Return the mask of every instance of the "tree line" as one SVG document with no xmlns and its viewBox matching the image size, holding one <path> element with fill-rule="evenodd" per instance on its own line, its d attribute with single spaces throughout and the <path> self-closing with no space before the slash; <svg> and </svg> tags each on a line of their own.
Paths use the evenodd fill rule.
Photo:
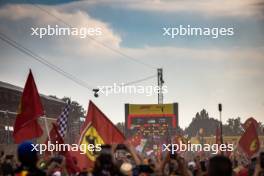
<svg viewBox="0 0 264 176">
<path fill-rule="evenodd" d="M 214 136 L 216 133 L 216 128 L 220 126 L 220 121 L 214 118 L 210 117 L 209 116 L 208 112 L 204 109 L 199 112 L 197 112 L 195 116 L 192 120 L 189 126 L 183 130 L 183 133 L 188 135 L 189 136 L 196 136 L 198 132 L 202 127 L 203 130 L 203 135 L 206 136 Z M 244 131 L 242 126 L 243 124 L 240 117 L 235 117 L 237 118 L 230 118 L 225 122 L 223 122 L 223 135 L 230 136 L 240 136 L 243 132 Z M 259 135 L 264 135 L 263 128 L 264 130 L 264 124 L 258 121 L 259 125 L 259 126 L 257 130 Z"/>
<path fill-rule="evenodd" d="M 196 113 L 188 127 L 187 126 L 184 130 L 180 127 L 176 130 L 177 132 L 175 133 L 180 133 L 186 135 L 190 137 L 196 136 L 200 129 L 203 129 L 203 135 L 206 136 L 214 136 L 216 133 L 216 128 L 220 126 L 220 122 L 219 120 L 209 116 L 209 113 L 204 109 L 200 110 L 202 111 Z M 73 139 L 73 136 L 76 135 L 76 131 L 78 131 L 81 125 L 79 121 L 80 117 L 85 117 L 86 113 L 85 109 L 77 102 L 75 101 L 71 101 L 70 97 L 65 97 L 60 100 L 66 101 L 64 102 L 70 101 L 72 107 L 69 116 L 72 117 L 68 119 L 68 125 L 69 123 L 72 129 L 68 130 L 69 134 L 69 139 Z M 235 117 L 237 118 L 230 118 L 225 122 L 223 122 L 223 135 L 230 136 L 240 136 L 243 132 L 243 126 L 242 128 L 243 123 L 240 117 Z M 262 122 L 258 122 L 259 126 L 257 130 L 259 135 L 264 135 L 264 125 Z M 125 126 L 124 122 L 119 122 L 115 125 L 120 129 L 120 131 L 124 133 L 125 131 Z M 52 96 L 50 97 L 57 98 L 56 96 Z M 77 128 L 74 124 L 78 124 Z"/>
</svg>

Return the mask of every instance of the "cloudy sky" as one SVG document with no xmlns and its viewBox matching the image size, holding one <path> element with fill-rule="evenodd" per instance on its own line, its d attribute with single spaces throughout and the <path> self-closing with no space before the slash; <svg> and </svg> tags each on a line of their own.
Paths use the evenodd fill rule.
<svg viewBox="0 0 264 176">
<path fill-rule="evenodd" d="M 0 4 L 0 32 L 30 50 L 83 81 L 91 87 L 131 82 L 156 74 L 156 68 L 163 67 L 165 84 L 168 88 L 168 93 L 164 95 L 164 103 L 179 102 L 179 123 L 182 128 L 188 126 L 195 114 L 205 108 L 211 117 L 218 118 L 217 105 L 220 101 L 223 105 L 223 119 L 241 117 L 243 121 L 247 118 L 252 116 L 263 123 L 264 108 L 264 2 L 260 0 L 212 0 L 197 1 L 193 0 L 183 1 L 147 0 L 143 1 L 133 0 L 97 0 L 81 1 L 59 0 L 55 1 L 11 0 L 12 1 L 2 0 Z M 102 95 L 98 98 L 94 98 L 91 91 L 75 83 L 0 40 L 0 80 L 23 87 L 28 73 L 28 68 L 32 69 L 39 91 L 44 94 L 60 97 L 67 96 L 77 101 L 87 108 L 89 100 L 93 100 L 108 116 L 114 122 L 124 121 L 124 103 L 157 103 L 157 96 L 119 94 L 106 96 Z M 79 28 L 84 27 L 101 27 L 102 35 L 95 38 L 97 42 L 88 38 L 83 39 L 75 36 L 48 36 L 41 39 L 31 35 L 31 27 L 46 27 L 47 25 L 63 27 L 71 26 Z M 216 39 L 204 36 L 178 36 L 173 39 L 163 36 L 163 27 L 176 27 L 180 25 L 190 25 L 196 27 L 219 27 L 234 28 L 234 36 L 221 36 Z M 135 85 L 157 85 L 157 80 L 154 78 Z M 125 55 L 134 59 L 129 59 Z"/>
</svg>

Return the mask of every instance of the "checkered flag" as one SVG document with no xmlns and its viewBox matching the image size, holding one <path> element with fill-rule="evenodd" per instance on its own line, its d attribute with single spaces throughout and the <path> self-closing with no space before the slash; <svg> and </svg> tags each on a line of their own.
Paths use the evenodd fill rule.
<svg viewBox="0 0 264 176">
<path fill-rule="evenodd" d="M 69 101 L 60 115 L 57 120 L 58 127 L 58 131 L 62 138 L 65 136 L 67 128 L 67 122 L 69 115 L 70 105 Z"/>
</svg>

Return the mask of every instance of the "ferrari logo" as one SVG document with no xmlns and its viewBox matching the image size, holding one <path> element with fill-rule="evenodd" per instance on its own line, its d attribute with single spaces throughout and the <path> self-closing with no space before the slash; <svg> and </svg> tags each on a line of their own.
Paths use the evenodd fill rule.
<svg viewBox="0 0 264 176">
<path fill-rule="evenodd" d="M 99 144 L 104 144 L 104 142 L 100 135 L 98 133 L 96 129 L 91 125 L 90 125 L 83 136 L 80 143 L 81 144 L 87 145 L 86 149 L 87 147 L 86 153 L 87 157 L 92 161 L 95 161 L 96 157 L 98 154 L 99 153 L 95 150 L 91 151 L 93 150 L 88 150 L 88 145 L 92 145 L 95 146 Z"/>
<path fill-rule="evenodd" d="M 250 151 L 256 151 L 257 149 L 257 140 L 255 138 L 255 141 L 254 139 L 250 145 Z"/>
</svg>

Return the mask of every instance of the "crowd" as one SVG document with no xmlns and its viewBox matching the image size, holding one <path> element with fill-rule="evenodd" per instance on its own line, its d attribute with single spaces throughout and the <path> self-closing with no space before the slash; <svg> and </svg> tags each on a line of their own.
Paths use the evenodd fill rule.
<svg viewBox="0 0 264 176">
<path fill-rule="evenodd" d="M 7 176 L 64 176 L 68 175 L 81 176 L 264 176 L 264 153 L 260 153 L 260 155 L 253 158 L 248 162 L 240 162 L 235 159 L 230 159 L 223 155 L 216 155 L 209 157 L 202 157 L 198 155 L 191 159 L 186 159 L 180 155 L 168 153 L 161 157 L 148 157 L 141 155 L 129 144 L 107 145 L 103 146 L 94 163 L 93 169 L 84 168 L 75 173 L 69 173 L 66 167 L 67 161 L 64 156 L 60 155 L 45 157 L 40 157 L 36 151 L 32 150 L 32 142 L 24 142 L 18 146 L 17 152 L 17 156 L 11 155 L 7 155 L 3 152 L 1 152 L 1 168 L 0 175 Z M 77 167 L 78 161 L 74 159 L 74 163 Z"/>
</svg>

